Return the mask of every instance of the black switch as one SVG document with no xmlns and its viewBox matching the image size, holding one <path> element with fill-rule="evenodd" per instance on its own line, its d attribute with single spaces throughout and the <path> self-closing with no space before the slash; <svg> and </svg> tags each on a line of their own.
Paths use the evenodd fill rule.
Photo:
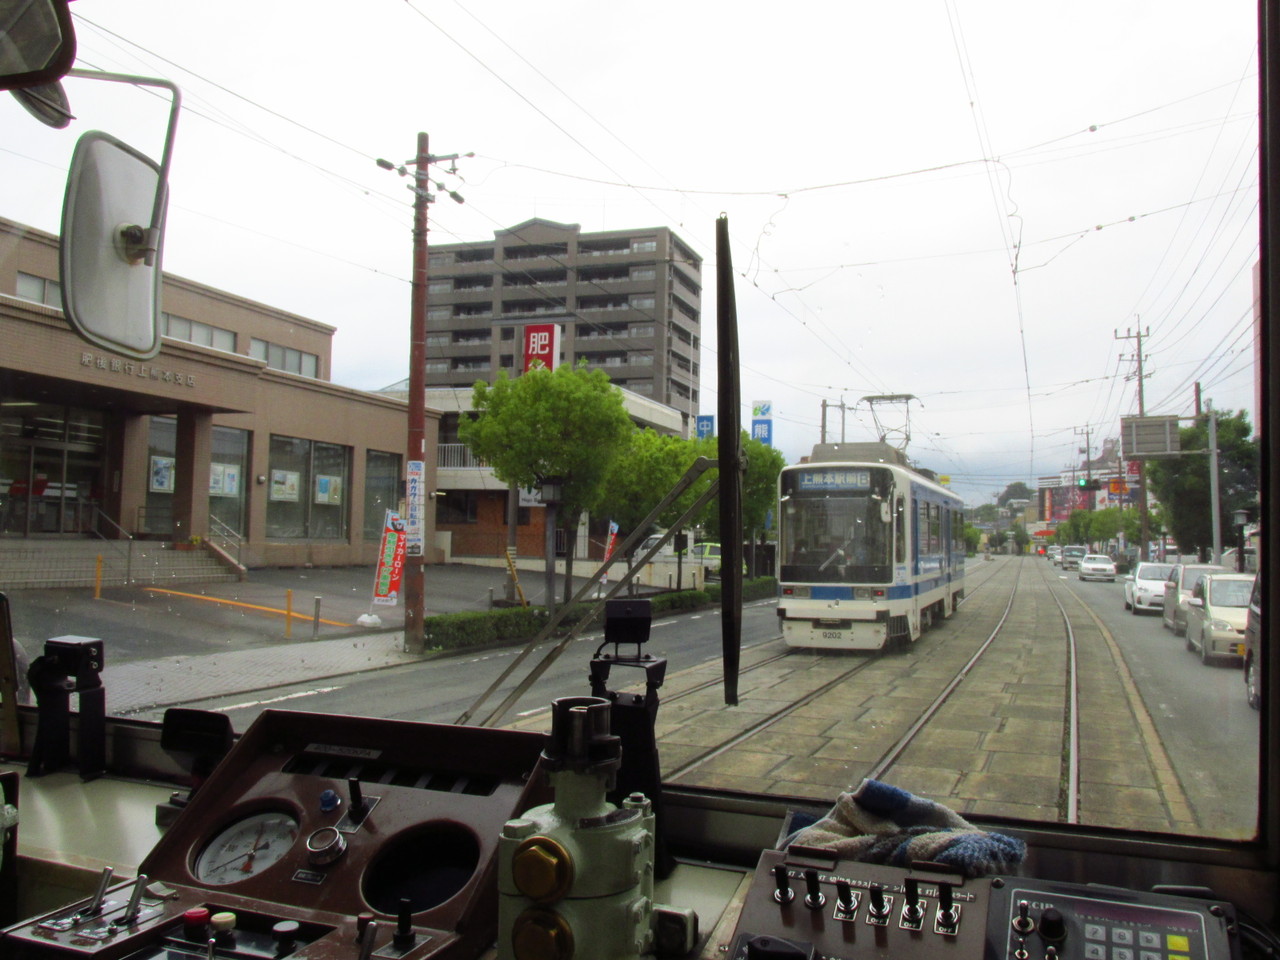
<svg viewBox="0 0 1280 960">
<path fill-rule="evenodd" d="M 416 940 L 416 935 L 411 926 L 412 916 L 411 901 L 406 898 L 400 898 L 399 905 L 397 926 L 393 936 L 393 944 L 396 948 L 404 950 L 413 945 Z"/>
<path fill-rule="evenodd" d="M 805 880 L 807 892 L 804 900 L 805 906 L 811 909 L 821 909 L 825 903 L 825 897 L 821 891 L 821 887 L 817 871 L 813 869 L 806 869 L 803 875 Z"/>
<path fill-rule="evenodd" d="M 794 893 L 790 886 L 786 865 L 778 864 L 772 870 L 776 888 L 774 894 L 774 899 L 781 904 L 790 903 L 794 898 Z"/>
<path fill-rule="evenodd" d="M 358 824 L 363 820 L 367 812 L 362 792 L 358 778 L 349 778 L 350 806 L 348 815 L 351 822 Z"/>
</svg>

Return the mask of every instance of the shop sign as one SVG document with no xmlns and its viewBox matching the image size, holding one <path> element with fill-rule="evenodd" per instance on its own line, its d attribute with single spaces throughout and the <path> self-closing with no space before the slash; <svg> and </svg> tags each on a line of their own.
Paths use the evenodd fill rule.
<svg viewBox="0 0 1280 960">
<path fill-rule="evenodd" d="M 411 460 L 407 463 L 406 486 L 406 516 L 405 520 L 406 534 L 406 551 L 408 556 L 423 556 L 423 525 L 425 505 L 425 494 L 424 485 L 425 463 L 421 460 Z"/>
<path fill-rule="evenodd" d="M 196 386 L 195 375 L 169 369 L 162 364 L 137 361 L 107 354 L 98 354 L 88 351 L 82 351 L 80 355 L 80 366 L 158 383 L 166 383 L 192 388 Z"/>
<path fill-rule="evenodd" d="M 397 603 L 401 591 L 406 547 L 405 525 L 396 512 L 387 509 L 385 516 L 383 533 L 376 572 L 372 602 L 376 604 L 393 605 Z"/>
</svg>

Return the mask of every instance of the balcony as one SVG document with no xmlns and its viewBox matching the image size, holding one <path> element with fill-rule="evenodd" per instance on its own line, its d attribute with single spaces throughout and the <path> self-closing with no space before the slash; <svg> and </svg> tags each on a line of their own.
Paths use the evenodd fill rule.
<svg viewBox="0 0 1280 960">
<path fill-rule="evenodd" d="M 470 469 L 485 470 L 489 469 L 488 464 L 475 456 L 466 444 L 458 443 L 440 443 L 437 447 L 437 467 L 441 469 Z"/>
</svg>

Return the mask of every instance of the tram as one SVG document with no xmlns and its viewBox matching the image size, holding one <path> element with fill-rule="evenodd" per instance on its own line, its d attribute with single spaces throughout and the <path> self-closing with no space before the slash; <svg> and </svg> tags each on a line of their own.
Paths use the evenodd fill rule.
<svg viewBox="0 0 1280 960">
<path fill-rule="evenodd" d="M 901 450 L 884 443 L 816 445 L 810 462 L 783 468 L 779 478 L 778 615 L 785 643 L 794 647 L 870 651 L 902 647 L 916 640 L 936 620 L 951 616 L 964 593 L 963 501 L 911 466 Z"/>
</svg>

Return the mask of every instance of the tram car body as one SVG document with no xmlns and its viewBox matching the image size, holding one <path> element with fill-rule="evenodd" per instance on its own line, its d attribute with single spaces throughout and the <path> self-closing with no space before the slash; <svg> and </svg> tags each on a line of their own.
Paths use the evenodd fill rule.
<svg viewBox="0 0 1280 960">
<path fill-rule="evenodd" d="M 912 467 L 899 449 L 880 443 L 816 445 L 810 462 L 783 468 L 779 478 L 778 614 L 785 643 L 794 647 L 871 651 L 904 646 L 918 639 L 935 620 L 951 616 L 964 594 L 964 506 L 961 498 Z"/>
</svg>

